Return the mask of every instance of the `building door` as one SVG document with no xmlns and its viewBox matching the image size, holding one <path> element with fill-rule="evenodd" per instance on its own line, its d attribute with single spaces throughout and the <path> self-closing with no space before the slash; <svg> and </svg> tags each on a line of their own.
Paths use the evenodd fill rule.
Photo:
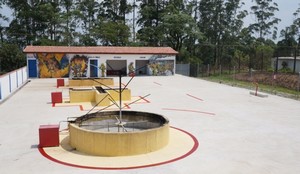
<svg viewBox="0 0 300 174">
<path fill-rule="evenodd" d="M 90 72 L 90 77 L 98 77 L 98 60 L 96 59 L 89 59 L 89 64 L 90 68 L 89 66 Z"/>
<path fill-rule="evenodd" d="M 107 75 L 118 75 L 119 73 L 120 70 L 122 74 L 123 75 L 127 75 L 127 70 L 126 66 L 127 62 L 126 60 L 108 60 L 106 61 L 107 67 Z"/>
<path fill-rule="evenodd" d="M 136 60 L 136 74 L 139 75 L 146 75 L 147 73 L 147 65 L 149 64 L 149 60 Z"/>
<path fill-rule="evenodd" d="M 37 60 L 35 59 L 28 59 L 28 70 L 29 78 L 34 78 L 38 77 L 37 74 Z"/>
</svg>

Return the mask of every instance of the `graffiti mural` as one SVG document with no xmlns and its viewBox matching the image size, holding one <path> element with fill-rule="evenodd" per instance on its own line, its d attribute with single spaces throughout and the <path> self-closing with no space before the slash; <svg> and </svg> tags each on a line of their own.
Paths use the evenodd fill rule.
<svg viewBox="0 0 300 174">
<path fill-rule="evenodd" d="M 67 54 L 58 54 L 38 53 L 37 55 L 36 53 L 37 60 L 38 58 L 39 76 L 41 78 L 55 78 L 68 77 L 69 75 L 69 61 L 66 55 Z"/>
<path fill-rule="evenodd" d="M 169 61 L 170 57 L 163 55 L 154 55 L 148 60 L 150 60 L 150 64 L 149 62 L 147 69 L 148 69 L 148 74 L 151 75 L 155 76 L 160 75 L 173 75 L 174 73 L 174 60 L 170 60 Z"/>
<path fill-rule="evenodd" d="M 87 77 L 88 60 L 89 59 L 85 56 L 76 55 L 71 59 L 70 64 L 70 76 L 73 77 Z"/>
</svg>

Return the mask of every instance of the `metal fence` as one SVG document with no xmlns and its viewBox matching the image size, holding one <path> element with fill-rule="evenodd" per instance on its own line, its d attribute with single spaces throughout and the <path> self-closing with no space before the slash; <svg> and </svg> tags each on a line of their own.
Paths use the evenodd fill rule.
<svg viewBox="0 0 300 174">
<path fill-rule="evenodd" d="M 190 64 L 176 64 L 176 69 L 175 70 L 176 74 L 182 74 L 180 75 L 190 76 Z"/>
<path fill-rule="evenodd" d="M 265 92 L 277 95 L 300 100 L 300 73 L 284 73 L 280 72 L 276 73 L 273 71 L 262 71 L 251 69 L 243 68 L 245 69 L 240 69 L 236 67 L 224 67 L 226 66 L 211 67 L 210 65 L 194 64 L 177 64 L 176 67 L 180 67 L 176 71 L 176 73 L 192 77 L 211 79 L 219 79 L 219 82 L 226 83 L 221 79 L 224 77 L 228 79 L 233 79 L 227 83 L 230 83 L 230 85 L 239 86 L 250 89 L 255 89 L 258 83 L 259 90 Z M 281 87 L 289 89 L 294 92 L 291 94 L 283 93 Z M 249 82 L 242 86 L 236 81 L 242 81 Z M 259 89 L 264 84 L 270 86 L 265 89 Z M 222 76 L 220 79 L 216 76 Z M 210 76 L 213 78 L 206 78 Z"/>
</svg>

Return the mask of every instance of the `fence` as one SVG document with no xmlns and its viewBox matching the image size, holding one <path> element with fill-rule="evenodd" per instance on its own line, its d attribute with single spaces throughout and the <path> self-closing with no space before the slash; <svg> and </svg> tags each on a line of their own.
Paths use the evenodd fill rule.
<svg viewBox="0 0 300 174">
<path fill-rule="evenodd" d="M 214 80 L 214 79 L 220 82 L 228 83 L 231 85 L 244 87 L 250 89 L 256 88 L 254 84 L 258 83 L 260 88 L 262 84 L 270 86 L 259 90 L 269 93 L 287 97 L 296 99 L 300 99 L 300 73 L 286 73 L 280 72 L 276 73 L 273 71 L 261 71 L 257 70 L 249 69 L 245 67 L 241 68 L 226 66 L 211 67 L 210 65 L 194 64 L 184 64 L 185 68 L 181 68 L 178 74 L 182 74 L 184 75 L 188 74 L 192 77 L 204 78 Z M 290 89 L 289 93 L 284 92 L 284 88 L 286 89 Z M 237 81 L 250 82 L 248 83 L 237 83 Z M 178 67 L 183 67 L 181 65 Z M 210 78 L 206 78 L 210 76 Z"/>
<path fill-rule="evenodd" d="M 0 76 L 0 103 L 3 101 L 20 88 L 24 84 L 27 82 L 28 78 L 27 72 L 27 68 L 26 66 L 22 68 L 16 70 Z"/>
<path fill-rule="evenodd" d="M 190 64 L 176 64 L 176 74 L 182 74 L 180 75 L 190 76 Z"/>
</svg>

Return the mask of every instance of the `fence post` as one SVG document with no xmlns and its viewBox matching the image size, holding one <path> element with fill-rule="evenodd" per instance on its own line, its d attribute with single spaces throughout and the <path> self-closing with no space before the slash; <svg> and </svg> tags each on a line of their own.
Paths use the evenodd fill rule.
<svg viewBox="0 0 300 174">
<path fill-rule="evenodd" d="M 197 70 L 196 77 L 199 77 L 199 63 L 197 63 Z"/>
<path fill-rule="evenodd" d="M 235 79 L 235 65 L 233 68 L 233 83 Z"/>
<path fill-rule="evenodd" d="M 298 85 L 298 92 L 300 92 L 300 72 L 299 72 Z"/>
<path fill-rule="evenodd" d="M 208 68 L 207 73 L 209 77 L 210 74 L 210 65 L 208 63 Z"/>
</svg>

